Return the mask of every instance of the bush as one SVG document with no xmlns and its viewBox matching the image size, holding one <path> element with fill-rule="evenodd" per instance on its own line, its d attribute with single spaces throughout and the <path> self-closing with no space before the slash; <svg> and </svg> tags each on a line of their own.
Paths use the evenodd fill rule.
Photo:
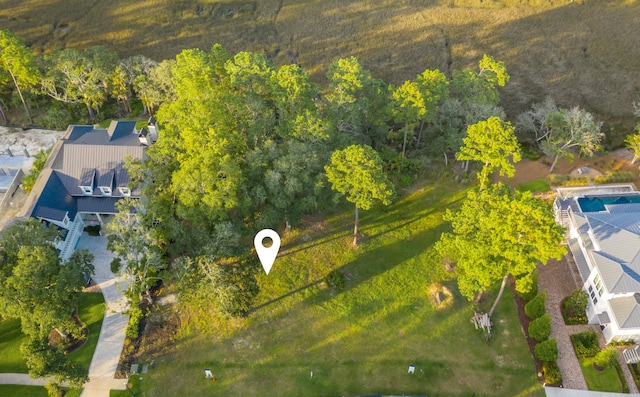
<svg viewBox="0 0 640 397">
<path fill-rule="evenodd" d="M 571 179 L 569 175 L 559 174 L 551 174 L 547 177 L 550 185 L 558 186 L 562 186 L 563 184 Z"/>
<path fill-rule="evenodd" d="M 562 383 L 562 376 L 560 370 L 555 361 L 551 362 L 543 362 L 542 366 L 544 375 L 545 383 L 548 385 L 558 385 Z"/>
<path fill-rule="evenodd" d="M 334 270 L 326 276 L 325 281 L 329 286 L 339 290 L 343 290 L 346 285 L 346 278 L 343 272 L 339 270 Z"/>
<path fill-rule="evenodd" d="M 532 284 L 531 289 L 527 292 L 521 292 L 517 291 L 517 294 L 523 299 L 528 302 L 532 300 L 538 293 L 538 274 L 537 269 L 534 269 L 531 275 Z"/>
<path fill-rule="evenodd" d="M 581 186 L 588 185 L 590 180 L 586 177 L 581 177 L 579 178 L 572 178 L 567 181 L 562 185 L 564 186 Z"/>
<path fill-rule="evenodd" d="M 555 338 L 552 338 L 537 344 L 534 349 L 535 356 L 539 359 L 544 362 L 555 362 L 558 356 L 557 346 L 557 342 Z"/>
<path fill-rule="evenodd" d="M 548 339 L 551 330 L 550 325 L 550 318 L 549 314 L 544 314 L 544 315 L 530 322 L 528 329 L 528 333 L 530 337 L 534 339 L 538 342 L 541 342 Z"/>
<path fill-rule="evenodd" d="M 569 175 L 563 174 L 550 174 L 547 178 L 550 185 L 557 186 L 575 186 L 588 185 L 590 180 L 586 177 L 573 178 Z"/>
<path fill-rule="evenodd" d="M 524 310 L 527 316 L 533 320 L 538 318 L 545 314 L 545 309 L 546 291 L 541 291 L 538 295 L 525 305 Z"/>
<path fill-rule="evenodd" d="M 83 229 L 91 236 L 99 236 L 100 234 L 101 226 L 99 225 L 89 225 L 91 226 L 87 226 Z"/>
<path fill-rule="evenodd" d="M 42 150 L 36 154 L 30 172 L 24 176 L 21 182 L 22 186 L 26 193 L 30 193 L 35 183 L 45 164 L 51 149 L 45 151 Z"/>
<path fill-rule="evenodd" d="M 614 366 L 617 361 L 617 354 L 618 354 L 616 346 L 611 345 L 600 351 L 595 355 L 594 361 L 596 365 L 602 368 L 609 368 Z"/>
<path fill-rule="evenodd" d="M 598 334 L 593 331 L 587 331 L 580 333 L 571 335 L 572 344 L 573 344 L 576 355 L 579 358 L 586 358 L 595 356 L 600 350 L 598 342 Z"/>
<path fill-rule="evenodd" d="M 613 172 L 608 172 L 604 175 L 594 177 L 594 183 L 597 184 L 618 183 L 625 182 L 631 182 L 635 181 L 635 177 L 633 173 L 628 171 L 617 171 Z"/>
<path fill-rule="evenodd" d="M 125 332 L 126 336 L 132 339 L 136 339 L 139 335 L 140 325 L 141 320 L 143 319 L 144 315 L 143 311 L 137 306 L 130 307 L 129 313 L 130 317 L 128 325 Z"/>
<path fill-rule="evenodd" d="M 566 324 L 570 325 L 581 324 L 587 324 L 586 311 L 588 300 L 588 296 L 586 292 L 581 289 L 576 289 L 567 297 L 563 300 L 561 306 L 564 319 Z"/>
</svg>

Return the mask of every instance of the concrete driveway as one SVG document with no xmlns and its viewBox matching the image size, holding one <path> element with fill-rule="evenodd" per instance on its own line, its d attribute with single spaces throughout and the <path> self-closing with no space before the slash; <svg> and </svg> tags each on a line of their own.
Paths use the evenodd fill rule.
<svg viewBox="0 0 640 397">
<path fill-rule="evenodd" d="M 126 379 L 114 379 L 121 352 L 123 348 L 125 337 L 125 330 L 128 324 L 129 316 L 123 314 L 128 308 L 127 302 L 121 291 L 126 290 L 128 284 L 126 280 L 113 274 L 110 269 L 110 264 L 114 257 L 113 253 L 107 249 L 107 240 L 105 236 L 90 236 L 84 232 L 77 245 L 77 249 L 88 249 L 95 257 L 94 262 L 95 270 L 93 279 L 103 294 L 107 308 L 96 348 L 89 369 L 89 382 L 84 385 L 81 397 L 109 397 L 109 389 L 125 390 Z"/>
</svg>

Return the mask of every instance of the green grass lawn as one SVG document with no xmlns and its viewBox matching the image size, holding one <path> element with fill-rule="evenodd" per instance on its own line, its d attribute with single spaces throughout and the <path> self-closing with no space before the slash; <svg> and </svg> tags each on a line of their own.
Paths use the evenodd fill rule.
<svg viewBox="0 0 640 397">
<path fill-rule="evenodd" d="M 543 192 L 549 192 L 551 189 L 545 178 L 541 178 L 537 179 L 531 181 L 519 184 L 517 189 L 520 191 L 529 191 L 534 193 Z"/>
<path fill-rule="evenodd" d="M 48 393 L 44 387 L 36 386 L 14 385 L 0 385 L 0 396 L 6 396 L 35 397 L 48 397 Z M 80 389 L 68 389 L 64 397 L 78 397 L 80 394 Z"/>
<path fill-rule="evenodd" d="M 81 320 L 88 326 L 89 332 L 89 336 L 85 344 L 75 351 L 69 354 L 70 358 L 80 363 L 88 370 L 91 358 L 97 342 L 102 323 L 104 311 L 104 299 L 101 293 L 89 293 L 87 294 L 82 294 L 79 303 L 79 312 Z M 27 339 L 20 331 L 20 321 L 15 319 L 8 319 L 0 322 L 0 372 L 5 373 L 27 373 L 27 369 L 26 364 L 20 353 L 20 345 Z"/>
<path fill-rule="evenodd" d="M 26 336 L 22 334 L 21 330 L 20 319 L 7 319 L 0 322 L 0 373 L 26 373 L 27 369 L 26 364 L 20 352 L 20 345 L 27 340 Z"/>
<path fill-rule="evenodd" d="M 105 309 L 104 298 L 101 293 L 88 293 L 82 295 L 79 306 L 79 314 L 81 319 L 88 328 L 88 338 L 82 346 L 68 355 L 69 358 L 79 363 L 88 370 L 98 339 L 102 325 Z"/>
<path fill-rule="evenodd" d="M 142 390 L 141 389 L 142 381 L 139 376 L 133 376 L 127 381 L 131 386 L 131 392 L 126 390 L 110 390 L 110 397 L 131 397 L 132 392 L 135 396 L 139 396 Z M 124 378 L 123 381 L 124 384 Z"/>
<path fill-rule="evenodd" d="M 589 390 L 620 393 L 623 391 L 621 383 L 615 368 L 608 368 L 602 371 L 597 371 L 593 366 L 594 358 L 586 358 L 584 359 L 579 359 L 580 365 Z"/>
<path fill-rule="evenodd" d="M 482 396 L 543 396 L 544 392 L 535 378 L 535 368 L 518 321 L 514 302 L 509 293 L 505 294 L 494 316 L 494 338 L 488 344 L 470 322 L 474 307 L 460 296 L 451 275 L 436 258 L 432 245 L 447 227 L 441 219 L 446 207 L 459 204 L 466 191 L 441 182 L 400 197 L 391 207 L 362 212 L 360 229 L 365 237 L 358 249 L 350 247 L 353 213 L 351 206 L 333 216 L 312 221 L 293 231 L 282 234 L 283 246 L 268 277 L 262 273 L 257 277 L 262 291 L 257 298 L 256 309 L 245 319 L 212 323 L 204 336 L 202 331 L 187 333 L 156 359 L 156 365 L 143 379 L 143 396 L 210 395 L 247 396 L 393 395 Z M 322 281 L 335 268 L 345 275 L 347 283 L 343 290 L 334 290 Z M 430 294 L 430 286 L 447 286 L 453 297 L 438 308 Z M 203 368 L 211 368 L 218 382 L 205 380 Z M 416 364 L 416 374 L 407 375 L 408 364 Z M 491 298 L 480 304 L 490 306 Z"/>
</svg>

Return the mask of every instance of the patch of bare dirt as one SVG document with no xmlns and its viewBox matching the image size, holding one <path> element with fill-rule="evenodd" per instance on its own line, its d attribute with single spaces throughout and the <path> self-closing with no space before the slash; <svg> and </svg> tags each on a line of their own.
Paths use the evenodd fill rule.
<svg viewBox="0 0 640 397">
<path fill-rule="evenodd" d="M 632 153 L 626 149 L 620 149 L 605 155 L 598 155 L 591 158 L 575 158 L 572 163 L 566 159 L 560 159 L 556 165 L 553 172 L 555 174 L 569 174 L 574 173 L 579 169 L 584 167 L 604 174 L 610 171 L 628 171 L 633 172 L 636 177 L 640 177 L 640 173 L 638 168 L 638 164 L 634 165 L 631 164 L 633 157 Z M 545 157 L 535 161 L 524 159 L 515 164 L 516 171 L 514 176 L 510 178 L 495 175 L 494 181 L 500 181 L 514 188 L 523 183 L 542 178 L 547 178 L 550 173 L 549 170 L 553 161 L 552 158 Z"/>
</svg>

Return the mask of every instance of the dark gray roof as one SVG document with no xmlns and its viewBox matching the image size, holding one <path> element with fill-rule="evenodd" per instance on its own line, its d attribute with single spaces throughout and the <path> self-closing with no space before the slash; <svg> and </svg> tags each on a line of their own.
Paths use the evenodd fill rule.
<svg viewBox="0 0 640 397">
<path fill-rule="evenodd" d="M 67 130 L 63 139 L 73 141 L 77 139 L 86 133 L 94 129 L 94 127 L 93 126 L 85 125 L 70 125 Z"/>
<path fill-rule="evenodd" d="M 114 170 L 106 169 L 99 169 L 99 174 L 97 186 L 100 187 L 107 187 L 111 188 L 113 187 L 114 179 L 114 174 L 115 174 Z"/>
<path fill-rule="evenodd" d="M 77 197 L 77 204 L 78 212 L 91 212 L 104 213 L 115 214 L 118 212 L 115 206 L 116 202 L 122 198 L 120 197 L 91 197 L 88 196 L 84 197 Z"/>
<path fill-rule="evenodd" d="M 619 328 L 640 328 L 640 294 L 637 293 L 632 296 L 618 298 L 614 298 L 609 301 L 613 316 L 618 324 Z"/>
<path fill-rule="evenodd" d="M 95 178 L 96 170 L 91 168 L 84 168 L 81 173 L 78 184 L 80 185 L 78 186 L 83 186 L 94 187 L 95 185 Z"/>
<path fill-rule="evenodd" d="M 67 191 L 59 178 L 58 174 L 54 171 L 50 170 L 43 170 L 44 173 L 46 171 L 50 174 L 36 204 L 32 213 L 34 217 L 43 218 L 59 221 L 64 220 L 64 214 L 68 212 L 68 216 L 72 220 L 74 219 L 77 211 L 76 203 L 73 197 Z M 53 215 L 53 219 L 48 217 Z M 53 212 L 54 209 L 59 212 Z"/>
<path fill-rule="evenodd" d="M 115 140 L 128 135 L 132 134 L 135 129 L 136 121 L 118 121 L 112 120 L 108 129 L 107 128 L 107 133 L 111 140 Z"/>
<path fill-rule="evenodd" d="M 65 213 L 69 212 L 69 218 L 74 219 L 77 212 L 115 213 L 115 202 L 122 197 L 118 189 L 114 189 L 111 196 L 95 197 L 85 196 L 79 186 L 91 186 L 95 195 L 102 194 L 97 187 L 127 187 L 130 179 L 124 165 L 125 159 L 129 157 L 140 160 L 143 158 L 145 146 L 141 145 L 135 130 L 135 122 L 112 122 L 109 129 L 96 129 L 91 126 L 69 126 L 65 135 L 58 143 L 50 159 L 41 174 L 41 178 L 46 180 L 41 191 L 37 191 L 35 201 L 31 211 L 32 216 L 61 221 Z M 130 193 L 134 198 L 140 193 L 134 190 Z"/>
<path fill-rule="evenodd" d="M 108 131 L 103 129 L 90 130 L 75 140 L 66 140 L 51 167 L 58 171 L 62 182 L 70 194 L 74 196 L 84 195 L 79 186 L 125 187 L 129 182 L 129 177 L 124 166 L 125 158 L 129 156 L 135 159 L 142 159 L 145 147 L 141 145 L 136 134 L 131 132 L 135 126 L 135 122 L 126 122 L 126 128 L 119 128 L 118 125 L 124 122 L 118 122 L 116 127 L 110 126 L 114 133 L 110 137 Z M 87 184 L 93 170 L 95 179 L 93 180 L 94 184 Z M 126 135 L 122 135 L 125 131 L 129 131 Z"/>
<path fill-rule="evenodd" d="M 35 217 L 43 219 L 57 221 L 61 222 L 65 219 L 65 215 L 67 215 L 67 211 L 52 208 L 44 206 L 38 206 L 34 215 Z"/>
</svg>

